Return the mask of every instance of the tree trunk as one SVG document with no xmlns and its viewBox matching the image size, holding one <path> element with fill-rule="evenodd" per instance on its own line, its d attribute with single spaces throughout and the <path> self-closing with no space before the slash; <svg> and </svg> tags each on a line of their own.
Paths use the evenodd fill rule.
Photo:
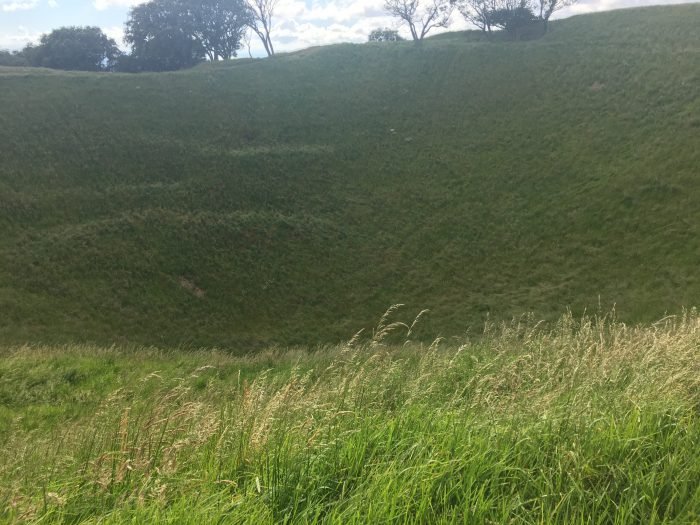
<svg viewBox="0 0 700 525">
<path fill-rule="evenodd" d="M 253 28 L 253 29 L 260 39 L 263 44 L 268 57 L 274 56 L 274 51 L 271 40 L 267 31 L 264 32 L 257 28 Z"/>
<path fill-rule="evenodd" d="M 415 26 L 413 23 L 414 22 L 409 22 L 409 25 L 413 40 L 417 42 L 419 39 Z"/>
</svg>

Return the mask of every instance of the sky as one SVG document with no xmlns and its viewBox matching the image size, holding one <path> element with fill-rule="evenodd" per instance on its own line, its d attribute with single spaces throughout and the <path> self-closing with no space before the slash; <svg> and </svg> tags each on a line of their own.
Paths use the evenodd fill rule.
<svg viewBox="0 0 700 525">
<path fill-rule="evenodd" d="M 344 42 L 364 42 L 372 29 L 382 27 L 398 29 L 401 34 L 408 36 L 406 29 L 385 13 L 382 7 L 384 0 L 279 0 L 273 21 L 272 39 L 277 51 L 291 51 L 313 46 Z M 123 40 L 123 29 L 130 7 L 144 0 L 0 0 L 0 49 L 18 50 L 30 42 L 37 42 L 41 35 L 61 26 L 98 26 L 126 50 Z M 678 3 L 684 0 L 581 0 L 576 4 L 557 13 L 557 17 L 629 7 Z M 239 52 L 239 56 L 264 56 L 264 51 L 256 36 L 250 40 L 250 47 L 244 46 Z M 468 28 L 459 13 L 454 13 L 449 31 Z"/>
</svg>

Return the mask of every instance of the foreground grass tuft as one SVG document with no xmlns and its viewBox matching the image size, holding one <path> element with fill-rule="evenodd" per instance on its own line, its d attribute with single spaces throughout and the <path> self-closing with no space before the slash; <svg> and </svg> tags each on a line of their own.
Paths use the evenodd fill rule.
<svg viewBox="0 0 700 525">
<path fill-rule="evenodd" d="M 425 346 L 359 343 L 312 351 L 269 351 L 246 359 L 214 351 L 189 352 L 87 347 L 24 347 L 3 350 L 0 365 L 0 519 L 5 522 L 78 523 L 170 522 L 189 523 L 686 523 L 700 520 L 700 359 L 700 316 L 694 312 L 635 328 L 608 318 L 578 320 L 569 315 L 550 328 L 528 322 L 490 326 L 479 339 Z"/>
</svg>

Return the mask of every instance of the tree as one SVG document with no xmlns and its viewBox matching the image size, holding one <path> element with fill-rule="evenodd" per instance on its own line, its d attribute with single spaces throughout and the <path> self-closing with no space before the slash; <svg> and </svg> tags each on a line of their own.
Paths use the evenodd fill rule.
<svg viewBox="0 0 700 525">
<path fill-rule="evenodd" d="M 253 17 L 244 0 L 153 0 L 131 9 L 126 25 L 125 39 L 132 47 L 131 57 L 123 60 L 120 69 L 125 70 L 153 70 L 157 71 L 181 69 L 195 65 L 206 58 L 210 60 L 229 59 L 236 56 L 244 34 Z"/>
<path fill-rule="evenodd" d="M 249 26 L 258 36 L 263 44 L 268 56 L 273 56 L 275 53 L 271 37 L 272 23 L 272 19 L 274 15 L 274 10 L 279 0 L 246 0 L 251 13 L 251 18 Z"/>
<path fill-rule="evenodd" d="M 387 28 L 377 28 L 370 32 L 368 39 L 369 42 L 393 42 L 405 40 L 398 34 L 398 31 Z"/>
<path fill-rule="evenodd" d="M 131 9 L 126 23 L 125 40 L 132 48 L 130 63 L 130 69 L 135 70 L 166 71 L 191 67 L 202 61 L 207 54 L 200 41 L 195 37 L 193 23 L 180 0 L 153 0 L 136 6 Z"/>
<path fill-rule="evenodd" d="M 96 71 L 109 71 L 113 69 L 120 52 L 114 40 L 109 38 L 97 27 L 77 27 L 73 26 L 59 28 L 48 34 L 42 35 L 39 46 L 27 46 L 23 53 L 32 66 L 69 70 Z"/>
<path fill-rule="evenodd" d="M 515 40 L 520 40 L 526 37 L 532 38 L 542 36 L 542 21 L 537 17 L 528 3 L 528 0 L 504 0 L 499 8 L 491 12 L 489 16 L 491 25 L 498 28 L 505 30 L 509 37 Z"/>
<path fill-rule="evenodd" d="M 237 56 L 237 52 L 240 48 L 244 35 L 252 21 L 252 13 L 244 0 L 190 0 L 183 6 L 187 11 L 187 15 L 190 16 L 195 38 L 200 42 L 210 60 L 229 59 Z"/>
<path fill-rule="evenodd" d="M 531 36 L 540 36 L 547 31 L 548 21 L 555 11 L 574 4 L 578 0 L 453 0 L 457 8 L 465 19 L 473 25 L 485 32 L 491 32 L 494 27 L 506 30 L 511 36 L 519 39 L 522 35 L 532 30 Z"/>
<path fill-rule="evenodd" d="M 436 28 L 448 28 L 454 4 L 451 0 L 385 0 L 384 9 L 394 16 L 400 19 L 409 26 L 413 40 L 417 42 L 422 41 L 429 31 Z"/>
<path fill-rule="evenodd" d="M 29 63 L 23 52 L 19 51 L 0 50 L 0 66 L 28 66 Z"/>
</svg>

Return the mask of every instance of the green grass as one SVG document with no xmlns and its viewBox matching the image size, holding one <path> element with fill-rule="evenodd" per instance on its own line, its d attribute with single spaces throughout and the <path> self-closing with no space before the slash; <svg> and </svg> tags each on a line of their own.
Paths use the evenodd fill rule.
<svg viewBox="0 0 700 525">
<path fill-rule="evenodd" d="M 575 312 L 615 304 L 621 320 L 648 321 L 699 303 L 700 203 L 698 184 L 700 111 L 700 5 L 629 10 L 576 17 L 554 23 L 550 34 L 535 42 L 480 42 L 461 32 L 429 40 L 422 45 L 339 45 L 307 50 L 267 60 L 240 60 L 172 74 L 106 75 L 0 68 L 0 340 L 9 343 L 86 343 L 225 348 L 240 353 L 271 344 L 293 345 L 340 341 L 396 302 L 432 310 L 422 326 L 422 340 L 477 329 L 486 317 L 506 320 L 527 311 L 551 320 L 568 305 Z"/>
<path fill-rule="evenodd" d="M 268 350 L 245 358 L 219 352 L 83 346 L 10 346 L 0 350 L 0 523 L 452 523 L 697 523 L 700 518 L 700 416 L 700 319 L 695 311 L 644 326 L 629 326 L 609 317 L 576 319 L 569 314 L 550 327 L 527 320 L 488 327 L 480 337 L 426 345 L 401 341 L 406 330 L 387 328 L 398 314 L 393 313 L 369 336 L 350 345 L 307 351 Z"/>
<path fill-rule="evenodd" d="M 700 317 L 688 307 L 698 303 L 700 120 L 700 4 L 607 12 L 557 21 L 544 39 L 525 43 L 483 41 L 472 33 L 443 34 L 422 44 L 328 46 L 266 59 L 208 64 L 186 72 L 136 75 L 67 73 L 36 69 L 0 67 L 0 523 L 485 523 L 700 523 Z M 343 342 L 392 304 L 377 326 Z M 604 311 L 615 303 L 615 315 L 587 317 L 580 312 Z"/>
</svg>

